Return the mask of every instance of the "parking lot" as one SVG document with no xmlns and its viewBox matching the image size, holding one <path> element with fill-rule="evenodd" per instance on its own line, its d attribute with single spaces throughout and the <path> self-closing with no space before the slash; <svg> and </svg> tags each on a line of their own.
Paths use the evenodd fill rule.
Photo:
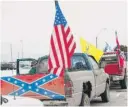
<svg viewBox="0 0 128 107">
<path fill-rule="evenodd" d="M 110 102 L 106 103 L 104 103 L 102 102 L 100 97 L 98 98 L 93 99 L 91 102 L 91 106 L 127 106 L 127 89 L 121 89 L 119 85 L 119 83 L 113 83 L 110 89 L 110 95 L 111 99 Z M 128 77 L 127 80 L 128 82 Z"/>
</svg>

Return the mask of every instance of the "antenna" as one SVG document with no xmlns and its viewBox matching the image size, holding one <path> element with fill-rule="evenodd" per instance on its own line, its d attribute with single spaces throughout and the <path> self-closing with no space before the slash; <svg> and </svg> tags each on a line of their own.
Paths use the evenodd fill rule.
<svg viewBox="0 0 128 107">
<path fill-rule="evenodd" d="M 115 31 L 115 35 L 117 36 L 117 31 Z"/>
<path fill-rule="evenodd" d="M 12 51 L 12 44 L 10 44 L 10 48 L 11 56 L 11 62 L 13 62 L 13 58 Z M 13 93 L 14 91 L 14 83 L 13 85 Z M 15 97 L 15 93 L 14 96 L 14 101 L 16 98 Z M 12 76 L 13 74 L 13 68 L 12 70 Z"/>
</svg>

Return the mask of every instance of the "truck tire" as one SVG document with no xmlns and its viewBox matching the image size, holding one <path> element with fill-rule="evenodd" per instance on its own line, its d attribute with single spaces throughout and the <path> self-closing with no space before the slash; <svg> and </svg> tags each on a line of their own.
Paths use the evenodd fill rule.
<svg viewBox="0 0 128 107">
<path fill-rule="evenodd" d="M 106 87 L 104 93 L 101 94 L 101 98 L 103 102 L 109 102 L 110 98 L 110 96 L 109 85 L 110 84 L 106 83 Z"/>
<path fill-rule="evenodd" d="M 2 96 L 0 96 L 0 105 L 2 105 Z"/>
<path fill-rule="evenodd" d="M 124 79 L 122 80 L 120 80 L 121 89 L 127 89 L 127 76 L 125 71 Z"/>
<path fill-rule="evenodd" d="M 85 93 L 83 91 L 81 102 L 80 106 L 90 106 L 90 101 L 89 96 Z"/>
</svg>

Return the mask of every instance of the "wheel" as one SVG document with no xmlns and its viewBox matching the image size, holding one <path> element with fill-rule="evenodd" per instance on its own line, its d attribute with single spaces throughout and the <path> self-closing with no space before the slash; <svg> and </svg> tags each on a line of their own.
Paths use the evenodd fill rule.
<svg viewBox="0 0 128 107">
<path fill-rule="evenodd" d="M 2 101 L 2 96 L 0 96 L 0 104 L 1 106 L 3 102 Z"/>
<path fill-rule="evenodd" d="M 83 93 L 82 96 L 81 102 L 80 106 L 90 106 L 90 101 L 89 96 L 85 93 Z"/>
<path fill-rule="evenodd" d="M 122 80 L 120 80 L 121 89 L 127 89 L 127 76 L 125 72 L 124 79 Z"/>
<path fill-rule="evenodd" d="M 110 84 L 106 83 L 106 87 L 104 93 L 101 94 L 101 98 L 103 102 L 109 102 L 110 98 L 110 96 L 109 85 Z"/>
</svg>

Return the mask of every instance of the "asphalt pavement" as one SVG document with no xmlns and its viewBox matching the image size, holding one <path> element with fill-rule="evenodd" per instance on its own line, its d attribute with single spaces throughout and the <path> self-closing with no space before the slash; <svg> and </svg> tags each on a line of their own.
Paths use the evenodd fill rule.
<svg viewBox="0 0 128 107">
<path fill-rule="evenodd" d="M 110 88 L 110 102 L 106 103 L 102 102 L 101 98 L 99 97 L 96 98 L 91 101 L 91 106 L 127 106 L 127 89 L 121 89 L 121 88 L 118 82 L 117 83 L 113 83 Z M 128 77 L 127 79 L 127 84 L 128 82 Z"/>
</svg>

